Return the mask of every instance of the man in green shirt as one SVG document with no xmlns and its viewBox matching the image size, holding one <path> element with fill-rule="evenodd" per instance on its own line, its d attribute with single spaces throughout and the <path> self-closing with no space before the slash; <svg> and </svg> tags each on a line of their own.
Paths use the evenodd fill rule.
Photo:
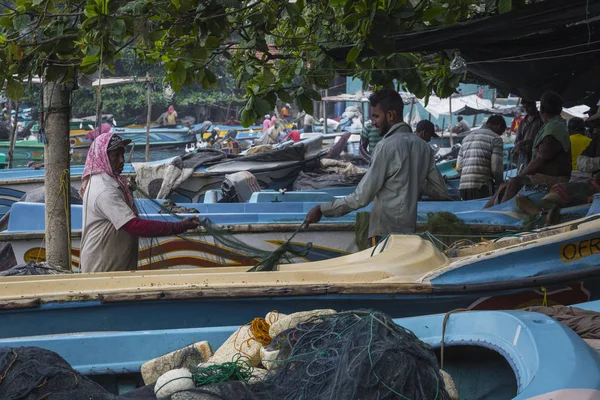
<svg viewBox="0 0 600 400">
<path fill-rule="evenodd" d="M 372 155 L 374 151 L 375 147 L 384 137 L 380 134 L 380 130 L 371 123 L 366 124 L 361 133 L 359 152 L 360 156 L 366 161 L 370 163 Z"/>
</svg>

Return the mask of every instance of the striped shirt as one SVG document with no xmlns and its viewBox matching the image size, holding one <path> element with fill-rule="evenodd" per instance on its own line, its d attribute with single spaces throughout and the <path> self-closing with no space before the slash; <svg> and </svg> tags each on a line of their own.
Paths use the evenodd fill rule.
<svg viewBox="0 0 600 400">
<path fill-rule="evenodd" d="M 380 130 L 371 124 L 367 124 L 363 129 L 360 135 L 368 140 L 368 148 L 370 153 L 373 154 L 375 147 L 383 138 L 380 134 Z"/>
<path fill-rule="evenodd" d="M 503 142 L 500 136 L 488 129 L 483 128 L 475 131 L 465 137 L 460 148 L 456 168 L 461 175 L 459 189 L 477 189 L 494 183 L 499 184 L 503 181 Z"/>
</svg>

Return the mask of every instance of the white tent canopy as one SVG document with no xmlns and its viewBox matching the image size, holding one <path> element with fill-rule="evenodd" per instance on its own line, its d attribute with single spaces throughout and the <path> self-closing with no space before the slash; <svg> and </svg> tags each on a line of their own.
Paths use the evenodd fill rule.
<svg viewBox="0 0 600 400">
<path fill-rule="evenodd" d="M 468 114 L 475 114 L 479 112 L 484 113 L 499 113 L 503 114 L 508 110 L 512 109 L 514 106 L 496 105 L 492 105 L 491 100 L 481 98 L 474 94 L 470 95 L 460 96 L 453 96 L 451 99 L 447 98 L 443 99 L 435 96 L 430 97 L 427 105 L 425 105 L 424 99 L 419 100 L 420 104 L 435 118 L 439 118 L 440 115 L 459 114 L 463 113 Z M 451 110 L 450 107 L 450 101 L 451 103 Z"/>
</svg>

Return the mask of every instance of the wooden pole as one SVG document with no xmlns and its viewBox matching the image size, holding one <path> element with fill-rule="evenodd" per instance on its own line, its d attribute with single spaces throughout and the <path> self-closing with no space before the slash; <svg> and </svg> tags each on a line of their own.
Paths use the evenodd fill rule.
<svg viewBox="0 0 600 400">
<path fill-rule="evenodd" d="M 9 169 L 13 167 L 13 162 L 15 145 L 17 132 L 17 128 L 19 108 L 20 104 L 17 100 L 15 107 L 15 116 L 14 123 L 12 129 L 12 133 L 10 137 L 10 145 L 8 155 L 8 167 Z"/>
<path fill-rule="evenodd" d="M 145 161 L 148 162 L 150 157 L 150 130 L 151 118 L 152 100 L 151 98 L 152 90 L 150 77 L 148 72 L 146 73 L 147 85 L 147 110 L 146 133 L 146 138 L 145 157 Z"/>
<path fill-rule="evenodd" d="M 70 270 L 71 266 L 70 229 L 71 231 L 70 210 L 70 157 L 69 124 L 71 109 L 70 100 L 74 82 L 44 81 L 43 86 L 43 94 L 46 118 L 45 173 L 45 197 L 46 203 L 45 212 L 46 234 L 46 261 L 52 266 Z"/>
<path fill-rule="evenodd" d="M 452 132 L 453 124 L 452 105 L 451 100 L 452 96 L 450 96 L 449 99 L 449 112 L 450 114 L 449 119 L 450 117 L 449 124 L 450 143 L 451 148 L 453 145 L 453 139 Z"/>
</svg>

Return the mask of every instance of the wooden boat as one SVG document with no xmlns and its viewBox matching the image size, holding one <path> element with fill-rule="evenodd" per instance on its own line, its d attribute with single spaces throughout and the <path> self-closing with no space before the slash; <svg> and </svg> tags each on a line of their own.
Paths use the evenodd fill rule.
<svg viewBox="0 0 600 400">
<path fill-rule="evenodd" d="M 444 314 L 395 319 L 395 323 L 412 331 L 423 341 L 432 347 L 440 360 L 443 351 L 444 368 L 452 377 L 461 398 L 478 399 L 533 399 L 537 400 L 596 399 L 600 396 L 600 355 L 570 329 L 542 314 L 520 311 L 475 311 L 450 314 L 446 323 Z M 238 328 L 224 324 L 222 316 L 236 311 L 226 303 L 214 307 L 213 316 L 217 310 L 225 311 L 205 325 L 188 328 L 163 327 L 158 316 L 147 316 L 155 325 L 151 328 L 129 326 L 130 329 L 119 329 L 120 323 L 107 315 L 97 325 L 104 323 L 113 327 L 107 332 L 90 331 L 91 326 L 78 325 L 76 333 L 57 332 L 47 326 L 58 327 L 64 318 L 78 320 L 57 309 L 37 316 L 39 324 L 33 336 L 28 326 L 11 325 L 9 331 L 1 330 L 0 347 L 36 346 L 56 352 L 72 365 L 74 369 L 99 383 L 116 394 L 123 394 L 142 384 L 140 366 L 147 361 L 196 342 L 208 341 L 215 350 Z M 183 319 L 183 310 L 171 308 L 169 312 Z M 271 302 L 271 308 L 279 307 L 279 303 Z"/>
<path fill-rule="evenodd" d="M 195 137 L 191 132 L 189 128 L 181 126 L 175 127 L 151 127 L 150 132 L 150 142 L 155 145 L 162 144 L 168 145 L 179 144 L 187 145 L 196 141 Z M 111 132 L 118 134 L 125 139 L 130 139 L 136 145 L 141 146 L 145 146 L 146 142 L 146 128 L 132 128 L 112 127 Z M 92 140 L 85 138 L 89 130 L 82 134 L 76 135 L 71 135 L 70 141 L 74 149 L 87 148 L 91 145 Z"/>
<path fill-rule="evenodd" d="M 481 309 L 513 309 L 541 303 L 570 305 L 600 298 L 600 218 L 592 216 L 551 228 L 515 235 L 475 246 L 460 247 L 441 253 L 431 242 L 413 235 L 392 235 L 375 248 L 329 260 L 307 263 L 280 265 L 278 271 L 247 273 L 248 267 L 221 267 L 198 269 L 152 270 L 129 272 L 0 278 L 0 311 L 1 336 L 9 337 L 91 331 L 162 329 L 177 329 L 214 326 L 216 317 L 219 325 L 240 325 L 275 308 L 284 313 L 319 308 L 347 309 L 374 308 L 395 317 L 401 317 L 444 312 L 458 308 Z"/>
</svg>

